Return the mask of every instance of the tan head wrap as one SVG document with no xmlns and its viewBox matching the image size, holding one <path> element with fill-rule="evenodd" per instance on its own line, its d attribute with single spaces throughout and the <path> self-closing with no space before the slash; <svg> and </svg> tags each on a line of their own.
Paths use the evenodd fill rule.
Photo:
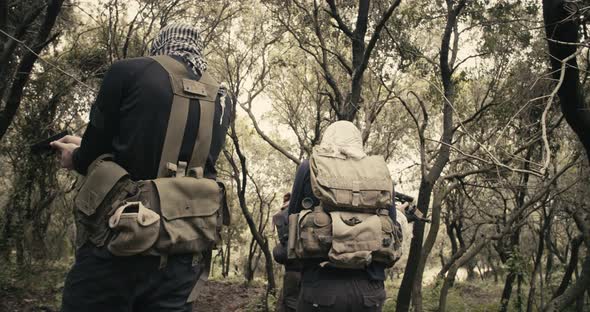
<svg viewBox="0 0 590 312">
<path fill-rule="evenodd" d="M 348 158 L 361 159 L 367 156 L 363 148 L 361 133 L 354 124 L 348 121 L 337 121 L 327 127 L 325 131 L 319 146 L 323 149 L 330 150 L 336 155 L 340 154 Z"/>
</svg>

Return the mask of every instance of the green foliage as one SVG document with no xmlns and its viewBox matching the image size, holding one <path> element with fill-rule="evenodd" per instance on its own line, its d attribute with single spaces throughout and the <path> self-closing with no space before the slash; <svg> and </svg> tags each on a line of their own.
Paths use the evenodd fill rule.
<svg viewBox="0 0 590 312">
<path fill-rule="evenodd" d="M 38 310 L 43 308 L 53 310 L 58 310 L 61 302 L 61 289 L 63 289 L 64 281 L 67 270 L 70 268 L 72 259 L 69 258 L 64 260 L 38 263 L 31 265 L 29 270 L 22 270 L 14 265 L 9 264 L 3 265 L 0 271 L 0 296 L 4 299 L 0 303 L 0 310 L 7 311 L 16 311 L 22 309 Z"/>
<path fill-rule="evenodd" d="M 452 312 L 461 312 L 465 311 L 476 312 L 488 312 L 499 310 L 498 297 L 501 292 L 502 285 L 494 283 L 490 281 L 476 281 L 474 282 L 463 282 L 455 283 L 448 296 L 447 311 Z M 423 288 L 424 307 L 424 311 L 436 311 L 438 308 L 439 292 L 439 287 L 431 285 Z M 395 312 L 395 296 L 398 292 L 387 287 L 388 299 L 383 307 L 383 312 Z"/>
</svg>

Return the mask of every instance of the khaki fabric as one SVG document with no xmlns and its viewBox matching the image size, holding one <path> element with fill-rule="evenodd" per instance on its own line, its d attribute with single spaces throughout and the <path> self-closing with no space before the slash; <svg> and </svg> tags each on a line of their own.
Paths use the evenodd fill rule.
<svg viewBox="0 0 590 312">
<path fill-rule="evenodd" d="M 329 215 L 319 206 L 312 210 L 304 210 L 298 214 L 297 227 L 297 239 L 294 246 L 294 251 L 298 258 L 313 258 L 326 259 L 332 240 L 332 221 Z"/>
<path fill-rule="evenodd" d="M 346 158 L 341 156 L 336 156 L 320 147 L 315 147 L 310 160 L 311 178 L 311 183 L 314 194 L 322 203 L 327 210 L 354 210 L 367 212 L 389 207 L 392 203 L 393 184 L 386 164 L 382 156 L 368 156 L 361 159 Z"/>
<path fill-rule="evenodd" d="M 146 251 L 154 245 L 158 238 L 160 226 L 160 216 L 153 211 L 148 209 L 140 202 L 131 202 L 119 207 L 109 219 L 109 227 L 116 233 L 107 246 L 110 252 L 117 256 L 132 256 Z"/>
<path fill-rule="evenodd" d="M 289 260 L 300 258 L 297 254 L 295 250 L 298 243 L 299 237 L 298 233 L 299 231 L 299 221 L 298 223 L 300 213 L 289 214 L 288 240 L 287 245 L 287 256 Z"/>
<path fill-rule="evenodd" d="M 329 252 L 329 259 L 331 264 L 338 267 L 349 268 L 365 268 L 372 260 L 372 252 L 380 248 L 383 240 L 381 220 L 378 215 L 374 214 L 351 212 L 331 212 L 333 223 L 333 228 L 332 247 Z"/>
<path fill-rule="evenodd" d="M 340 157 L 356 159 L 361 159 L 367 156 L 363 149 L 362 136 L 357 127 L 352 123 L 348 121 L 336 121 L 328 126 L 323 134 L 322 139 L 319 145 L 322 149 L 335 156 Z"/>
<path fill-rule="evenodd" d="M 197 253 L 213 247 L 219 240 L 219 227 L 221 223 L 221 205 L 222 195 L 216 181 L 209 179 L 197 179 L 189 177 L 163 178 L 153 180 L 159 197 L 159 206 L 161 210 L 162 222 L 160 237 L 155 247 L 159 252 L 165 254 L 188 253 Z"/>
<path fill-rule="evenodd" d="M 188 177 L 163 178 L 136 182 L 130 180 L 125 170 L 112 161 L 105 159 L 101 159 L 93 165 L 75 200 L 76 209 L 77 247 L 82 246 L 87 240 L 100 247 L 108 243 L 109 250 L 115 255 L 124 256 L 136 254 L 157 255 L 192 253 L 198 253 L 213 247 L 220 241 L 221 224 L 229 222 L 228 208 L 225 199 L 224 190 L 217 181 L 203 178 L 199 179 Z"/>
<path fill-rule="evenodd" d="M 115 163 L 110 161 L 111 155 L 103 155 L 93 162 L 89 167 L 88 173 L 79 186 L 78 191 L 74 200 L 74 215 L 76 226 L 76 248 L 82 247 L 88 240 L 96 246 L 102 246 L 110 239 L 111 231 L 108 226 L 108 219 L 113 210 L 113 203 L 120 201 L 137 191 L 135 185 L 129 178 L 126 171 Z"/>
<path fill-rule="evenodd" d="M 378 214 L 343 211 L 333 211 L 326 214 L 319 205 L 312 210 L 305 210 L 297 214 L 290 215 L 289 222 L 288 259 L 316 259 L 325 260 L 322 265 L 341 268 L 360 269 L 364 268 L 373 261 L 382 263 L 389 267 L 393 266 L 401 256 L 401 246 L 402 238 L 399 226 L 394 225 L 386 210 L 380 210 Z"/>
<path fill-rule="evenodd" d="M 326 259 L 321 265 L 343 268 L 363 269 L 374 261 L 383 263 L 387 266 L 392 266 L 399 258 L 400 237 L 396 233 L 392 220 L 387 213 L 392 204 L 393 184 L 385 159 L 380 156 L 367 156 L 363 149 L 360 131 L 351 123 L 346 121 L 338 121 L 327 128 L 320 144 L 313 149 L 310 159 L 310 180 L 313 193 L 321 202 L 313 211 L 307 210 L 302 211 L 298 214 L 296 226 L 291 224 L 293 218 L 289 219 L 289 235 L 296 234 L 295 238 L 289 241 L 288 258 L 307 258 Z"/>
<path fill-rule="evenodd" d="M 176 173 L 169 170 L 171 165 L 176 166 L 181 146 L 190 103 L 190 99 L 198 99 L 200 104 L 200 120 L 197 139 L 192 153 L 191 160 L 188 169 L 195 167 L 204 168 L 205 163 L 209 152 L 211 141 L 215 106 L 215 102 L 219 88 L 219 84 L 205 71 L 200 80 L 192 80 L 184 64 L 169 56 L 163 55 L 151 56 L 151 58 L 158 62 L 168 73 L 173 91 L 173 101 L 158 171 L 158 177 L 170 177 Z"/>
<path fill-rule="evenodd" d="M 128 175 L 127 171 L 114 162 L 109 160 L 108 156 L 107 156 L 96 159 L 90 166 L 86 177 L 74 200 L 74 202 L 79 211 L 89 216 L 93 214 L 98 206 L 102 203 L 107 195 L 119 180 Z"/>
<path fill-rule="evenodd" d="M 388 267 L 392 266 L 402 257 L 402 250 L 401 246 L 403 239 L 401 228 L 398 223 L 394 224 L 389 216 L 379 215 L 382 225 L 383 245 L 372 253 L 373 260 L 384 264 Z"/>
</svg>

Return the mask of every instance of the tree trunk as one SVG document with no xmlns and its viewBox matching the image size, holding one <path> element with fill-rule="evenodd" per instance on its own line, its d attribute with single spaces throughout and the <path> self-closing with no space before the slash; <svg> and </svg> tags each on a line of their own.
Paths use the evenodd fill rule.
<svg viewBox="0 0 590 312">
<path fill-rule="evenodd" d="M 583 239 L 581 235 L 571 240 L 571 253 L 570 260 L 568 264 L 565 272 L 561 282 L 558 288 L 555 292 L 552 298 L 553 300 L 557 297 L 562 295 L 566 290 L 571 281 L 573 274 L 577 267 L 578 263 L 580 246 L 581 246 Z"/>
<path fill-rule="evenodd" d="M 246 190 L 248 175 L 248 169 L 245 156 L 242 152 L 237 134 L 235 128 L 235 119 L 237 100 L 234 95 L 232 99 L 232 106 L 233 106 L 230 126 L 231 130 L 229 135 L 232 140 L 235 151 L 239 159 L 240 168 L 227 150 L 223 152 L 232 167 L 234 173 L 233 177 L 237 185 L 238 193 L 238 199 L 240 207 L 253 238 L 261 249 L 265 257 L 265 266 L 268 283 L 267 288 L 268 292 L 273 292 L 276 288 L 276 283 L 274 275 L 274 271 L 272 255 L 268 244 L 268 240 L 263 234 L 259 232 L 254 220 L 247 206 L 246 197 Z"/>
<path fill-rule="evenodd" d="M 554 79 L 559 80 L 562 73 L 562 64 L 565 59 L 577 52 L 578 45 L 572 44 L 563 44 L 558 42 L 578 43 L 578 34 L 579 26 L 576 20 L 576 16 L 571 15 L 564 7 L 568 1 L 560 0 L 543 0 L 543 12 L 546 34 L 548 38 L 553 39 L 548 41 L 548 46 L 550 55 L 549 60 L 550 60 Z M 558 94 L 562 111 L 566 120 L 581 141 L 587 153 L 590 158 L 590 112 L 585 105 L 583 93 L 580 87 L 579 74 L 579 69 L 576 58 L 573 57 L 567 61 L 567 66 L 563 67 L 564 73 L 562 82 L 558 90 Z"/>
<path fill-rule="evenodd" d="M 547 306 L 542 310 L 546 312 L 561 311 L 578 299 L 579 297 L 583 297 L 585 292 L 590 288 L 590 250 L 586 255 L 583 265 L 582 270 L 580 277 L 575 284 L 567 288 L 562 295 L 558 296 L 550 301 Z"/>
<path fill-rule="evenodd" d="M 529 284 L 530 288 L 529 289 L 527 304 L 527 312 L 532 312 L 533 310 L 534 299 L 536 290 L 536 279 L 537 275 L 541 273 L 541 267 L 543 252 L 545 248 L 544 243 L 547 230 L 549 228 L 551 213 L 547 216 L 544 212 L 544 217 L 543 225 L 540 231 L 539 236 L 539 240 L 537 250 L 535 256 L 534 267 L 531 276 Z M 541 280 L 542 283 L 542 277 Z"/>
<path fill-rule="evenodd" d="M 422 176 L 419 192 L 417 207 L 426 217 L 431 196 L 434 185 L 440 176 L 449 159 L 450 153 L 450 146 L 453 134 L 453 112 L 452 103 L 455 94 L 454 87 L 452 80 L 452 69 L 449 64 L 449 55 L 450 39 L 453 27 L 455 26 L 457 17 L 465 5 L 465 0 L 460 0 L 453 8 L 452 1 L 448 1 L 447 16 L 447 21 L 444 33 L 441 40 L 440 61 L 440 72 L 442 80 L 444 93 L 443 104 L 443 132 L 439 152 L 428 174 Z M 398 294 L 396 306 L 396 312 L 405 312 L 409 311 L 410 303 L 413 299 L 412 294 L 417 273 L 420 259 L 422 255 L 422 248 L 424 232 L 424 223 L 420 222 L 414 224 L 413 231 L 413 235 L 408 260 Z M 428 166 L 423 163 L 422 166 Z M 420 284 L 415 287 L 421 287 Z"/>
<path fill-rule="evenodd" d="M 422 292 L 421 294 L 422 286 L 423 274 L 426 264 L 426 262 L 435 244 L 440 226 L 440 219 L 442 203 L 445 197 L 457 184 L 452 185 L 441 189 L 435 192 L 432 211 L 430 228 L 425 243 L 424 241 L 423 251 L 418 263 L 417 269 L 416 278 L 413 284 L 413 288 L 412 302 L 415 312 L 421 312 L 423 308 L 422 305 Z"/>
<path fill-rule="evenodd" d="M 451 287 L 453 286 L 458 269 L 463 266 L 466 262 L 471 260 L 482 250 L 489 241 L 484 237 L 481 241 L 477 242 L 472 246 L 459 258 L 453 263 L 447 273 L 440 291 L 438 312 L 445 312 L 446 308 L 448 293 Z"/>
<path fill-rule="evenodd" d="M 510 271 L 506 279 L 501 298 L 501 304 L 500 311 L 503 312 L 507 312 L 508 310 L 510 298 L 511 297 L 513 284 L 517 276 L 517 273 Z"/>
<path fill-rule="evenodd" d="M 62 7 L 63 0 L 52 0 L 48 6 L 45 17 L 36 37 L 32 50 L 26 53 L 22 58 L 17 68 L 18 75 L 13 81 L 6 99 L 5 107 L 0 112 L 0 141 L 2 140 L 19 108 L 25 87 L 30 77 L 34 65 L 38 58 L 37 54 L 47 45 L 49 37 Z"/>
</svg>

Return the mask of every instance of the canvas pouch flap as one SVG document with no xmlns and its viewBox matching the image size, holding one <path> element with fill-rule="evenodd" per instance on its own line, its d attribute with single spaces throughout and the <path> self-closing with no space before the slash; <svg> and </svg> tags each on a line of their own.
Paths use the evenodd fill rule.
<svg viewBox="0 0 590 312">
<path fill-rule="evenodd" d="M 130 202 L 118 207 L 109 220 L 109 226 L 114 232 L 114 236 L 110 241 L 107 246 L 110 252 L 117 256 L 132 256 L 144 252 L 153 246 L 158 238 L 160 223 L 160 216 L 155 212 L 147 208 L 140 202 Z"/>
<path fill-rule="evenodd" d="M 155 248 L 160 252 L 169 254 L 184 253 L 193 253 L 200 252 L 212 247 L 219 239 L 218 232 L 221 220 L 220 210 L 222 203 L 222 193 L 217 181 L 205 178 L 199 179 L 188 177 L 177 177 L 173 178 L 162 178 L 153 180 L 157 190 L 162 220 L 162 224 L 160 232 L 160 237 Z"/>
<path fill-rule="evenodd" d="M 330 212 L 332 219 L 333 234 L 332 241 L 332 246 L 329 252 L 329 256 L 330 264 L 337 267 L 346 268 L 365 268 L 372 260 L 372 252 L 382 247 L 382 225 L 379 215 L 373 214 L 354 212 Z"/>
<path fill-rule="evenodd" d="M 100 157 L 92 163 L 89 167 L 88 173 L 74 201 L 75 204 L 78 210 L 88 216 L 93 215 L 96 209 L 104 200 L 108 193 L 112 190 L 116 183 L 124 177 L 128 175 L 127 171 L 113 161 L 110 160 L 106 157 Z"/>
<path fill-rule="evenodd" d="M 351 210 L 364 211 L 385 208 L 391 205 L 393 188 L 393 184 L 386 164 L 382 156 L 367 156 L 360 160 L 339 157 L 315 147 L 310 161 L 312 190 L 314 194 L 322 203 L 327 210 Z"/>
</svg>

